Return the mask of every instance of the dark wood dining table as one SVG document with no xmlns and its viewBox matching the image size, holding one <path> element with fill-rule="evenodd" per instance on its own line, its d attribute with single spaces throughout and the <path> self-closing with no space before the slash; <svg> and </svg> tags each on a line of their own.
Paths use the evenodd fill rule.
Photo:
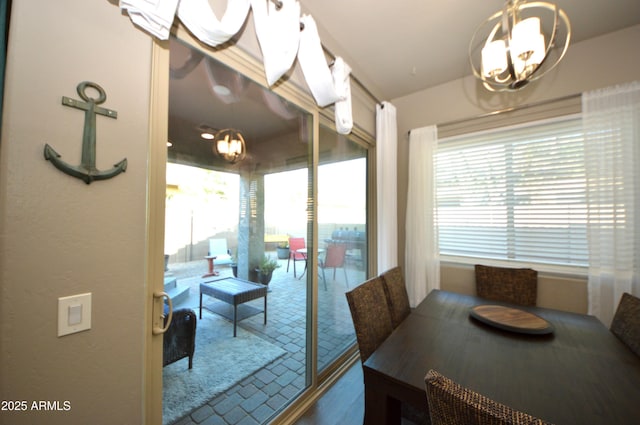
<svg viewBox="0 0 640 425">
<path fill-rule="evenodd" d="M 365 425 L 379 424 L 390 425 L 400 424 L 400 403 L 408 403 L 428 414 L 424 377 L 429 369 L 434 369 L 462 385 L 509 406 L 558 425 L 633 425 L 640 424 L 640 359 L 593 316 L 536 307 L 520 307 L 487 300 L 478 297 L 434 290 L 394 331 L 363 365 L 365 389 Z M 502 305 L 527 311 L 549 322 L 554 332 L 540 335 L 504 330 L 482 322 L 470 316 L 471 307 L 486 305 Z"/>
</svg>

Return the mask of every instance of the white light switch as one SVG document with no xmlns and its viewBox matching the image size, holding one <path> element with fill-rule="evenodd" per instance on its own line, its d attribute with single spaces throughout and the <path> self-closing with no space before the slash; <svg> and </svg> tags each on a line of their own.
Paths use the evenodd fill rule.
<svg viewBox="0 0 640 425">
<path fill-rule="evenodd" d="M 90 329 L 91 327 L 91 293 L 85 293 L 72 296 L 58 298 L 58 337 Z"/>
<path fill-rule="evenodd" d="M 68 310 L 68 325 L 72 326 L 80 324 L 82 320 L 82 304 L 77 304 L 79 305 L 73 305 L 69 306 Z"/>
</svg>

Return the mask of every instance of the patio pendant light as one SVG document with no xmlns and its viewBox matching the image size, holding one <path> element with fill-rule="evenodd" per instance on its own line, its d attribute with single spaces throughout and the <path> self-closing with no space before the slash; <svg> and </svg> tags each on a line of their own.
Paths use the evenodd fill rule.
<svg viewBox="0 0 640 425">
<path fill-rule="evenodd" d="M 228 162 L 233 164 L 244 159 L 246 155 L 246 147 L 244 139 L 240 131 L 230 128 L 217 131 L 213 138 L 213 148 L 216 154 Z"/>
<path fill-rule="evenodd" d="M 474 34 L 469 46 L 469 57 L 475 77 L 482 81 L 484 87 L 491 91 L 515 91 L 540 78 L 557 65 L 565 55 L 569 45 L 571 34 L 570 22 L 565 12 L 556 5 L 549 3 L 536 1 L 529 3 L 525 0 L 506 0 L 503 9 L 492 15 L 480 25 Z"/>
</svg>

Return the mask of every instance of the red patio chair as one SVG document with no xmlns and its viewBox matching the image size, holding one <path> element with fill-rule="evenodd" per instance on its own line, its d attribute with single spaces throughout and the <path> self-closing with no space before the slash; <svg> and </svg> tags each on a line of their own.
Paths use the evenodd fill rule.
<svg viewBox="0 0 640 425">
<path fill-rule="evenodd" d="M 297 252 L 297 250 L 306 248 L 305 239 L 303 238 L 299 238 L 289 237 L 289 245 L 290 251 L 289 258 L 287 264 L 287 273 L 289 270 L 289 265 L 292 259 L 293 261 L 294 277 L 296 277 L 296 261 L 305 261 L 305 265 L 307 256 L 303 253 Z"/>
<path fill-rule="evenodd" d="M 337 268 L 342 268 L 345 276 L 345 284 L 348 289 L 348 282 L 345 264 L 346 244 L 341 243 L 339 244 L 329 244 L 327 247 L 324 259 L 320 259 L 318 263 L 319 268 L 322 270 L 322 277 L 325 290 L 327 289 L 325 273 L 325 268 L 333 268 L 333 279 L 335 280 Z"/>
</svg>

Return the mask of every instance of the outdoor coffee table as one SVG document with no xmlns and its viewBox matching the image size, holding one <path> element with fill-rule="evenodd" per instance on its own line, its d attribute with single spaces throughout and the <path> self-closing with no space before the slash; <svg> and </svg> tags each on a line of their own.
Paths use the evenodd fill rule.
<svg viewBox="0 0 640 425">
<path fill-rule="evenodd" d="M 228 309 L 216 307 L 209 307 L 205 306 L 205 308 L 224 317 L 233 322 L 233 336 L 236 337 L 236 333 L 237 321 L 261 312 L 253 307 L 246 306 L 249 312 L 238 319 L 238 306 L 252 300 L 264 297 L 264 323 L 266 326 L 267 320 L 267 286 L 260 284 L 251 282 L 236 278 L 230 277 L 217 280 L 200 283 L 200 295 L 199 316 L 202 320 L 203 295 L 207 295 L 219 300 L 229 305 L 232 309 Z"/>
</svg>

